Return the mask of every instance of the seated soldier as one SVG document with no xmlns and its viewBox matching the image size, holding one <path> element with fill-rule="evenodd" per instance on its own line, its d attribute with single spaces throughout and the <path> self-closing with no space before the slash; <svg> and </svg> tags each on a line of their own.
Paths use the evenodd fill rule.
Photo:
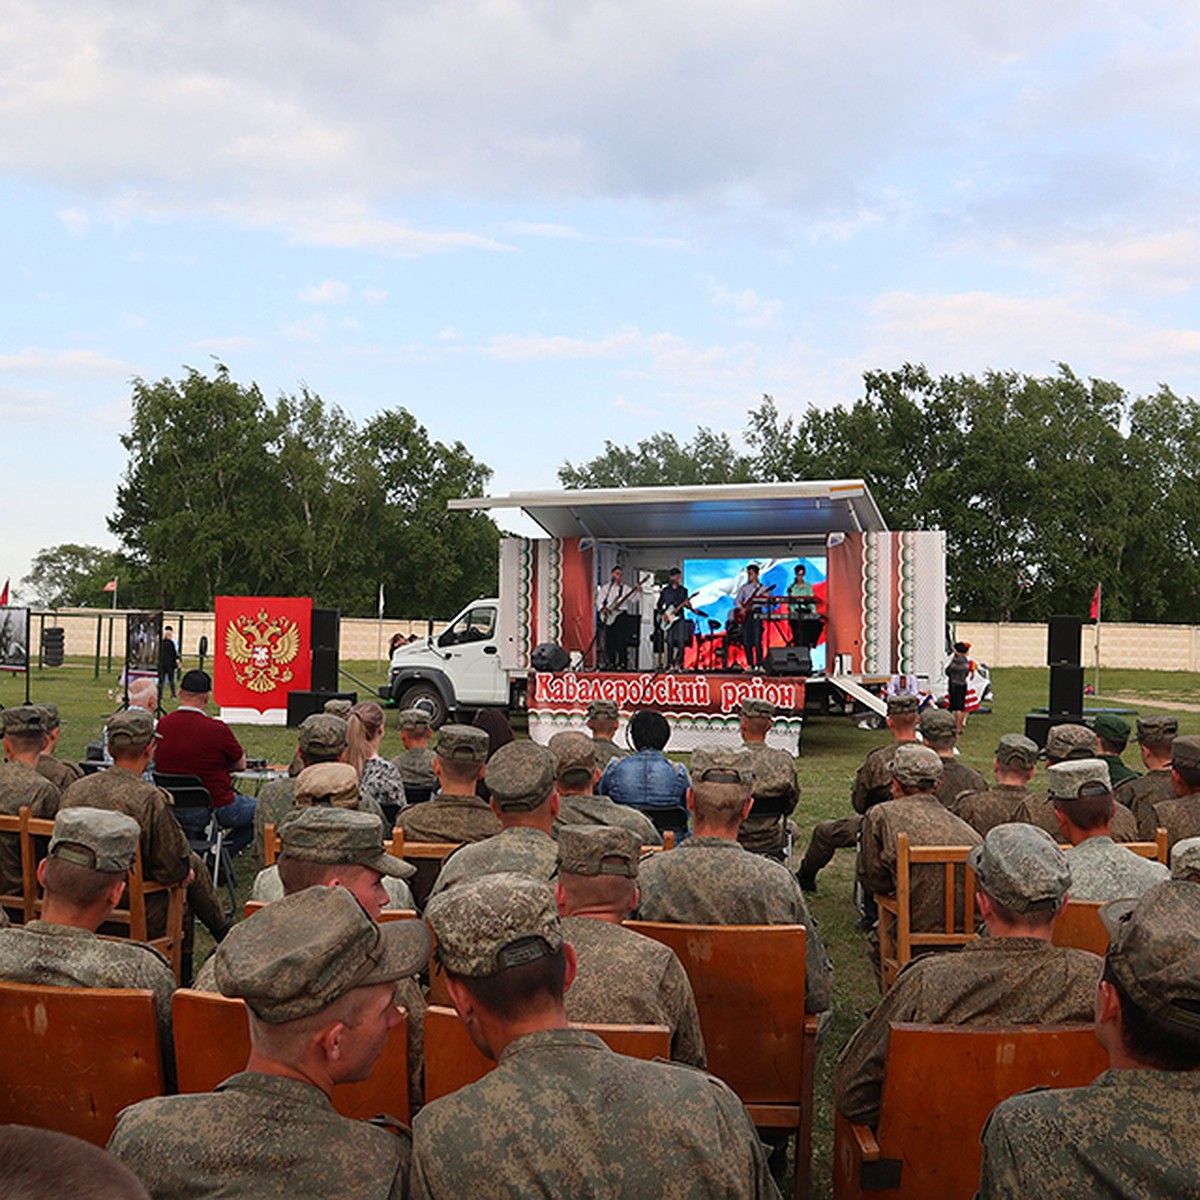
<svg viewBox="0 0 1200 1200">
<path fill-rule="evenodd" d="M 149 1195 L 134 1174 L 100 1148 L 78 1138 L 57 1132 L 20 1125 L 2 1125 L 0 1129 L 0 1160 L 4 1165 L 4 1175 L 0 1185 L 0 1200 L 39 1200 L 43 1197 L 69 1197 L 73 1200 L 150 1200 Z"/>
<path fill-rule="evenodd" d="M 962 794 L 949 806 L 952 812 L 973 827 L 982 838 L 996 825 L 1014 822 L 1018 810 L 1028 794 L 1028 784 L 1036 769 L 1040 750 L 1035 742 L 1021 734 L 1006 734 L 1001 737 L 994 756 L 993 770 L 995 787 Z"/>
<path fill-rule="evenodd" d="M 1111 788 L 1115 789 L 1119 784 L 1136 779 L 1140 776 L 1124 763 L 1122 757 L 1127 745 L 1131 731 L 1130 725 L 1117 713 L 1100 712 L 1094 719 L 1092 726 L 1098 742 L 1098 758 L 1109 768 Z"/>
<path fill-rule="evenodd" d="M 637 837 L 640 845 L 662 846 L 662 836 L 648 817 L 629 806 L 617 804 L 607 797 L 593 793 L 602 773 L 596 759 L 595 741 L 578 731 L 564 731 L 552 735 L 548 745 L 556 764 L 556 786 L 559 796 L 559 811 L 555 828 L 565 825 L 596 825 L 617 826 L 627 829 Z"/>
<path fill-rule="evenodd" d="M 430 745 L 433 734 L 429 713 L 423 708 L 407 708 L 399 713 L 399 730 L 405 750 L 392 761 L 398 769 L 406 789 L 414 789 L 419 793 L 437 789 L 438 780 L 434 767 L 434 752 Z"/>
<path fill-rule="evenodd" d="M 1066 899 L 1071 876 L 1063 853 L 1045 832 L 1025 824 L 1007 824 L 995 827 L 969 857 L 978 883 L 977 902 L 989 935 L 966 945 L 960 953 L 924 955 L 910 963 L 840 1054 L 833 1076 L 834 1105 L 848 1120 L 878 1126 L 891 1022 L 913 1022 L 956 1025 L 1053 1024 L 1088 1021 L 1102 964 L 1097 954 L 1050 944 L 1055 921 Z"/>
<path fill-rule="evenodd" d="M 1200 835 L 1200 736 L 1191 735 L 1184 737 L 1176 737 L 1172 743 L 1171 780 L 1175 795 L 1173 799 L 1161 801 L 1143 809 L 1138 832 L 1146 840 L 1154 839 L 1156 828 L 1166 828 L 1169 848 L 1182 839 Z"/>
<path fill-rule="evenodd" d="M 566 996 L 566 1012 L 570 1021 L 615 1024 L 662 1024 L 671 1030 L 671 1058 L 703 1068 L 706 1058 L 692 986 L 672 948 L 621 926 L 636 904 L 640 845 L 636 835 L 617 827 L 573 825 L 560 830 L 556 902 L 565 937 L 575 949 L 578 960 L 576 980 Z"/>
<path fill-rule="evenodd" d="M 613 1053 L 593 1034 L 569 1027 L 563 998 L 575 975 L 576 955 L 564 936 L 549 887 L 525 876 L 496 875 L 466 883 L 431 900 L 427 916 L 438 941 L 436 955 L 447 975 L 449 992 L 474 1044 L 498 1066 L 481 1079 L 426 1106 L 413 1120 L 412 1193 L 430 1200 L 485 1195 L 676 1197 L 778 1197 L 759 1139 L 735 1093 L 717 1079 L 682 1064 L 643 1061 Z"/>
<path fill-rule="evenodd" d="M 601 777 L 599 791 L 618 803 L 644 809 L 679 809 L 681 822 L 686 823 L 685 797 L 690 782 L 686 768 L 668 759 L 663 752 L 670 738 L 670 726 L 659 712 L 644 710 L 635 713 L 628 726 L 636 752 L 628 757 L 610 760 Z M 664 824 L 665 818 L 656 815 L 651 818 L 659 828 L 672 828 L 676 826 Z"/>
<path fill-rule="evenodd" d="M 1060 831 L 1059 839 L 1072 845 L 1066 856 L 1071 874 L 1071 894 L 1073 899 L 1084 901 L 1104 901 L 1139 896 L 1170 876 L 1165 865 L 1137 854 L 1112 840 L 1111 823 L 1116 804 L 1110 789 L 1110 768 L 1099 759 L 1058 763 L 1047 769 L 1049 795 L 1054 805 Z"/>
<path fill-rule="evenodd" d="M 1172 849 L 1170 855 L 1170 863 L 1171 879 L 1200 883 L 1200 837 L 1179 840 Z"/>
<path fill-rule="evenodd" d="M 429 955 L 429 933 L 419 920 L 376 925 L 347 889 L 316 886 L 281 900 L 235 927 L 217 950 L 216 978 L 222 994 L 246 1000 L 251 1046 L 247 1069 L 222 1082 L 212 1093 L 158 1097 L 123 1109 L 107 1149 L 131 1168 L 154 1197 L 287 1196 L 302 1200 L 355 1196 L 367 1200 L 398 1200 L 405 1195 L 410 1146 L 406 1128 L 386 1117 L 369 1122 L 342 1117 L 329 1102 L 336 1085 L 368 1079 L 400 1015 L 394 1001 L 394 982 L 419 970 Z"/>
<path fill-rule="evenodd" d="M 593 700 L 587 705 L 586 724 L 591 733 L 595 747 L 596 761 L 602 772 L 612 758 L 626 758 L 629 752 L 617 746 L 614 740 L 619 724 L 619 711 L 616 702 L 611 700 Z"/>
<path fill-rule="evenodd" d="M 462 725 L 442 726 L 433 760 L 433 772 L 441 788 L 429 801 L 416 805 L 411 804 L 398 815 L 396 825 L 412 841 L 464 843 L 480 841 L 500 832 L 501 824 L 488 803 L 476 794 L 475 789 L 487 762 L 489 738 L 483 729 Z"/>
<path fill-rule="evenodd" d="M 755 800 L 776 810 L 782 805 L 785 813 L 757 814 L 753 809 L 739 831 L 739 842 L 749 850 L 769 855 L 782 861 L 788 841 L 789 817 L 799 800 L 800 790 L 796 775 L 796 760 L 786 751 L 769 747 L 765 740 L 774 723 L 775 704 L 765 699 L 745 698 L 739 708 L 739 726 L 743 744 L 752 756 L 754 777 L 752 794 Z"/>
<path fill-rule="evenodd" d="M 1004 1100 L 993 1112 L 984 1130 L 980 1200 L 1056 1200 L 1064 1196 L 1127 1198 L 1200 1196 L 1200 1160 L 1196 1153 L 1196 1130 L 1200 1123 L 1200 887 L 1172 880 L 1153 889 L 1137 901 L 1120 899 L 1105 906 L 1101 913 L 1112 938 L 1094 1003 L 1095 1035 L 1108 1054 L 1110 1067 L 1086 1087 L 1054 1090 L 1037 1089 Z"/>
<path fill-rule="evenodd" d="M 60 790 L 37 771 L 37 763 L 47 738 L 47 719 L 43 711 L 33 706 L 5 708 L 0 714 L 3 731 L 3 756 L 6 761 L 0 763 L 0 813 L 16 816 L 23 806 L 30 806 L 34 818 L 53 818 L 61 800 Z M 20 893 L 22 886 L 22 870 L 18 835 L 14 833 L 0 834 L 0 890 L 12 894 Z"/>
<path fill-rule="evenodd" d="M 95 933 L 121 901 L 141 834 L 137 822 L 123 813 L 75 806 L 58 814 L 46 858 L 37 865 L 38 880 L 45 891 L 41 916 L 23 926 L 0 929 L 0 981 L 64 987 L 103 988 L 146 988 L 154 993 L 162 1046 L 167 1053 L 171 1046 L 171 998 L 177 982 L 166 960 L 149 945 L 124 939 L 101 939 Z"/>
<path fill-rule="evenodd" d="M 937 789 L 937 796 L 947 808 L 953 809 L 955 801 L 964 793 L 983 791 L 988 784 L 980 772 L 960 761 L 956 754 L 958 735 L 955 712 L 930 706 L 920 715 L 918 729 L 926 746 L 935 751 L 942 760 L 942 777 Z"/>
<path fill-rule="evenodd" d="M 47 741 L 38 759 L 36 770 L 63 792 L 71 783 L 83 777 L 83 770 L 76 763 L 58 759 L 55 755 L 61 733 L 61 719 L 57 705 L 53 703 L 41 703 L 36 705 L 46 716 Z"/>
<path fill-rule="evenodd" d="M 1137 719 L 1137 731 L 1135 736 L 1146 774 L 1124 781 L 1114 787 L 1115 799 L 1131 812 L 1140 830 L 1143 815 L 1157 802 L 1174 798 L 1174 792 L 1171 776 L 1171 765 L 1173 741 L 1178 732 L 1178 719 L 1173 716 L 1158 714 Z"/>
<path fill-rule="evenodd" d="M 530 741 L 514 741 L 497 750 L 485 767 L 484 780 L 491 795 L 490 804 L 502 827 L 499 833 L 480 842 L 461 847 L 448 857 L 432 889 L 431 896 L 480 876 L 501 872 L 518 872 L 546 882 L 551 879 L 556 869 L 558 849 L 552 833 L 558 812 L 558 799 L 554 777 L 554 758 L 548 749 Z"/>
<path fill-rule="evenodd" d="M 807 1012 L 822 1012 L 831 1007 L 831 966 L 817 927 L 809 913 L 796 880 L 783 865 L 746 850 L 738 841 L 738 830 L 752 806 L 753 759 L 745 748 L 700 746 L 691 755 L 694 780 L 687 801 L 694 820 L 694 835 L 679 848 L 653 856 L 639 868 L 638 918 L 651 921 L 721 925 L 802 924 L 807 928 L 805 983 Z"/>
</svg>

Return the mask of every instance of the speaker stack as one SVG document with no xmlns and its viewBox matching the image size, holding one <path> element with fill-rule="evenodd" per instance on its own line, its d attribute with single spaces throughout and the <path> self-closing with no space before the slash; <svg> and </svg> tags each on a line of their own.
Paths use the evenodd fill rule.
<svg viewBox="0 0 1200 1200">
<path fill-rule="evenodd" d="M 1049 703 L 1047 714 L 1031 713 L 1026 716 L 1026 735 L 1043 747 L 1050 728 L 1058 724 L 1083 724 L 1084 669 L 1081 663 L 1080 647 L 1083 618 L 1073 615 L 1056 615 L 1049 618 L 1047 634 L 1047 663 L 1050 669 Z"/>
<path fill-rule="evenodd" d="M 314 692 L 336 693 L 338 686 L 339 651 L 340 643 L 340 610 L 313 608 L 311 620 L 312 667 L 311 676 L 311 687 Z"/>
</svg>

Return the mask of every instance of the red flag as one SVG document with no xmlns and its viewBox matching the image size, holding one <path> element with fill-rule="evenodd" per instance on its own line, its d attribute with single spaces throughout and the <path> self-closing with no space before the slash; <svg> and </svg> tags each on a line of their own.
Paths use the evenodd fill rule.
<svg viewBox="0 0 1200 1200">
<path fill-rule="evenodd" d="M 214 697 L 221 707 L 249 707 L 261 712 L 271 709 L 286 709 L 289 690 L 309 691 L 311 676 L 311 598 L 281 597 L 217 597 L 215 607 Z"/>
<path fill-rule="evenodd" d="M 118 580 L 115 578 L 105 584 L 102 590 L 106 593 L 112 592 L 116 592 Z"/>
<path fill-rule="evenodd" d="M 1101 585 L 1098 584 L 1095 589 L 1090 608 L 1089 619 L 1093 621 L 1098 621 L 1100 617 L 1100 609 Z"/>
<path fill-rule="evenodd" d="M 6 580 L 2 590 L 0 590 L 0 607 L 5 607 L 9 605 L 10 583 L 10 578 L 6 578 Z"/>
</svg>

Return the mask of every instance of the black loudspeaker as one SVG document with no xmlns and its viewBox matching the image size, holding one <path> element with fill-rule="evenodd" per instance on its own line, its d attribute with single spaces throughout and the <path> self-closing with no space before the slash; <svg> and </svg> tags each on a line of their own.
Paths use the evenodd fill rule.
<svg viewBox="0 0 1200 1200">
<path fill-rule="evenodd" d="M 1080 643 L 1083 618 L 1072 615 L 1056 615 L 1050 617 L 1048 623 L 1048 637 L 1047 664 L 1051 666 L 1062 664 L 1073 666 L 1080 666 Z"/>
<path fill-rule="evenodd" d="M 314 691 L 335 693 L 338 685 L 338 654 L 336 649 L 314 649 L 312 653 L 311 686 Z"/>
<path fill-rule="evenodd" d="M 1059 723 L 1056 719 L 1041 713 L 1029 713 L 1025 719 L 1025 736 L 1031 739 L 1040 747 L 1044 749 L 1049 731 L 1053 724 Z"/>
<path fill-rule="evenodd" d="M 357 703 L 357 692 L 345 692 L 315 690 L 311 691 L 293 691 L 288 693 L 287 714 L 287 726 L 297 728 L 309 715 L 322 712 L 326 701 L 333 699 L 346 699 L 352 703 Z"/>
<path fill-rule="evenodd" d="M 811 674 L 811 656 L 807 647 L 801 646 L 775 646 L 767 651 L 765 670 L 767 675 L 780 675 L 807 676 Z"/>
<path fill-rule="evenodd" d="M 333 650 L 336 654 L 340 646 L 340 610 L 314 608 L 311 615 L 311 642 L 313 650 Z"/>
<path fill-rule="evenodd" d="M 537 645 L 531 655 L 530 662 L 534 670 L 545 672 L 552 672 L 565 670 L 569 664 L 570 659 L 567 653 L 557 642 L 545 642 Z"/>
<path fill-rule="evenodd" d="M 1084 667 L 1076 665 L 1053 664 L 1050 669 L 1050 686 L 1049 711 L 1052 716 L 1065 714 L 1078 715 L 1083 712 Z"/>
</svg>

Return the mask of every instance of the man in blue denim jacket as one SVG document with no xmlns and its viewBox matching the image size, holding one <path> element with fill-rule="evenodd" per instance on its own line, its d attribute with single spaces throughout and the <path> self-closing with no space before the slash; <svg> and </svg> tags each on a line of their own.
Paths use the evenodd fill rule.
<svg viewBox="0 0 1200 1200">
<path fill-rule="evenodd" d="M 660 831 L 673 828 L 686 836 L 687 822 L 686 796 L 691 783 L 686 768 L 669 760 L 662 751 L 670 737 L 669 725 L 661 713 L 642 709 L 633 715 L 628 727 L 636 753 L 624 759 L 610 761 L 600 780 L 597 792 L 619 803 L 643 810 L 677 809 L 678 813 L 649 813 Z"/>
</svg>

